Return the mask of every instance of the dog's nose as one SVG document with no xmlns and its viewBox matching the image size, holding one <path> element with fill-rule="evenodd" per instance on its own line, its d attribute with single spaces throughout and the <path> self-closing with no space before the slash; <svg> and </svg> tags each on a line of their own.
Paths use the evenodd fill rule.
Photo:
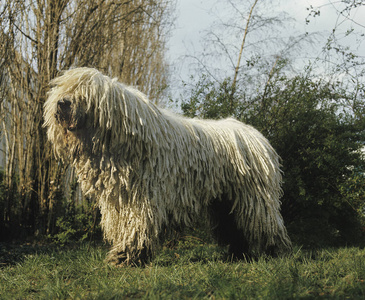
<svg viewBox="0 0 365 300">
<path fill-rule="evenodd" d="M 66 120 L 70 118 L 71 108 L 71 101 L 67 99 L 62 99 L 57 102 L 57 113 L 59 118 L 62 119 L 66 119 Z"/>
<path fill-rule="evenodd" d="M 71 107 L 71 101 L 67 99 L 62 99 L 57 102 L 58 107 L 62 109 L 62 110 L 67 109 Z"/>
<path fill-rule="evenodd" d="M 65 122 L 68 124 L 69 121 L 71 117 L 71 101 L 70 101 L 67 99 L 62 99 L 57 102 L 57 108 L 55 116 L 56 118 L 60 123 Z"/>
</svg>

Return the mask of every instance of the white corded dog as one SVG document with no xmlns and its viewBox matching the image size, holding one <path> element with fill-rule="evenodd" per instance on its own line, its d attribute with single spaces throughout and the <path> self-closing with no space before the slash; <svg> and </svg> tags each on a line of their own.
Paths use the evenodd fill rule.
<svg viewBox="0 0 365 300">
<path fill-rule="evenodd" d="M 279 157 L 264 136 L 252 127 L 232 119 L 216 121 L 185 118 L 162 109 L 153 104 L 140 92 L 102 74 L 98 70 L 87 68 L 75 68 L 54 79 L 45 106 L 44 118 L 49 140 L 53 143 L 56 155 L 64 159 L 70 159 L 75 167 L 84 193 L 93 197 L 99 204 L 102 217 L 101 223 L 105 238 L 114 245 L 109 254 L 110 262 L 125 263 L 144 261 L 151 257 L 171 229 L 191 224 L 195 219 L 205 217 L 210 220 L 218 242 L 229 245 L 229 250 L 234 256 L 289 253 L 292 248 L 280 213 L 281 177 Z"/>
</svg>

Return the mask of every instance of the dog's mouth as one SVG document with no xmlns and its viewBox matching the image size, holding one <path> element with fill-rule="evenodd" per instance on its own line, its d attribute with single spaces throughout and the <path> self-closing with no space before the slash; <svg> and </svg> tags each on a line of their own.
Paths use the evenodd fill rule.
<svg viewBox="0 0 365 300">
<path fill-rule="evenodd" d="M 62 127 L 70 131 L 75 131 L 80 126 L 79 121 L 79 120 L 75 115 L 75 113 L 72 107 L 72 102 L 66 98 L 58 101 L 57 104 L 56 118 Z"/>
</svg>

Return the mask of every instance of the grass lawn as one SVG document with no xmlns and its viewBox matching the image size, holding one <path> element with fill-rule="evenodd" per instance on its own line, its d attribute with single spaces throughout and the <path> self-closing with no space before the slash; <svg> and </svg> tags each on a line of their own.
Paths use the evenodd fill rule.
<svg viewBox="0 0 365 300">
<path fill-rule="evenodd" d="M 131 299 L 135 298 L 154 299 L 198 299 L 202 298 L 219 299 L 347 299 L 365 299 L 365 250 L 358 248 L 327 249 L 310 252 L 296 249 L 290 258 L 263 258 L 253 262 L 232 262 L 225 260 L 221 249 L 213 245 L 197 245 L 193 247 L 181 246 L 174 249 L 165 249 L 146 267 L 128 267 L 118 268 L 107 265 L 103 261 L 108 250 L 106 246 L 96 246 L 80 245 L 76 247 L 42 247 L 35 251 L 19 251 L 19 247 L 0 251 L 0 255 L 13 255 L 11 261 L 0 260 L 0 299 Z"/>
</svg>

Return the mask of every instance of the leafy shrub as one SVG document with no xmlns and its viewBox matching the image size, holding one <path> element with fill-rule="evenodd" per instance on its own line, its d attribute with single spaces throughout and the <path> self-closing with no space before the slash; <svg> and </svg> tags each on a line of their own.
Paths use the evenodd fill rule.
<svg viewBox="0 0 365 300">
<path fill-rule="evenodd" d="M 63 245 L 72 242 L 79 242 L 94 238 L 95 239 L 101 239 L 100 214 L 96 205 L 91 203 L 86 199 L 82 205 L 75 205 L 73 201 L 66 210 L 65 215 L 59 216 L 56 220 L 55 233 L 48 235 L 48 238 L 54 242 L 58 243 Z"/>
</svg>

